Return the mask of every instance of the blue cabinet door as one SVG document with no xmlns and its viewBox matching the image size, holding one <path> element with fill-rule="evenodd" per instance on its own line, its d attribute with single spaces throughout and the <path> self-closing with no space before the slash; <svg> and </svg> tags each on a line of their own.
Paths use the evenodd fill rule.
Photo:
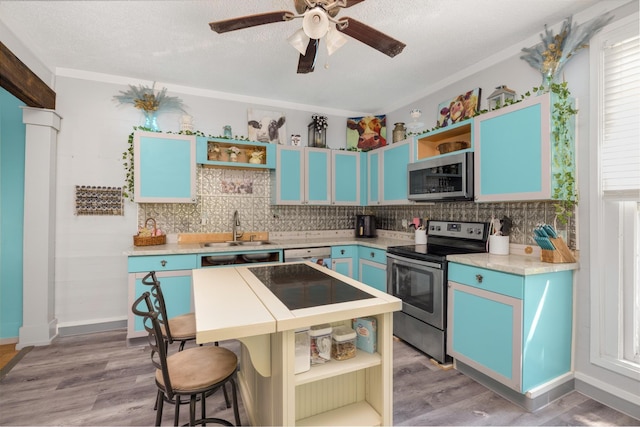
<svg viewBox="0 0 640 427">
<path fill-rule="evenodd" d="M 573 151 L 574 131 L 574 123 L 570 124 L 568 133 L 562 136 L 570 139 L 572 145 L 566 158 L 559 158 L 560 154 L 556 153 L 551 143 L 553 129 L 551 120 L 553 99 L 551 94 L 547 93 L 498 110 L 493 111 L 476 117 L 474 124 L 474 167 L 475 200 L 481 202 L 539 200 L 550 200 L 555 197 L 564 198 L 569 196 L 565 194 L 554 194 L 554 190 L 558 187 L 557 177 L 563 173 L 575 171 L 575 155 Z"/>
<path fill-rule="evenodd" d="M 304 203 L 314 205 L 319 205 L 330 204 L 331 200 L 331 158 L 330 156 L 331 150 L 316 148 L 305 148 L 305 190 L 306 195 Z"/>
<path fill-rule="evenodd" d="M 397 143 L 390 146 L 386 147 L 381 150 L 382 160 L 382 197 L 381 204 L 406 204 L 410 203 L 408 199 L 408 185 L 407 166 L 412 160 L 413 149 L 411 140 L 406 140 L 405 142 Z"/>
<path fill-rule="evenodd" d="M 361 205 L 361 164 L 360 157 L 361 153 L 335 150 L 332 150 L 332 169 L 333 173 L 332 186 L 332 194 L 333 204 L 340 205 Z"/>
<path fill-rule="evenodd" d="M 520 354 L 521 336 L 521 321 L 522 307 L 521 300 L 514 298 L 459 284 L 455 282 L 450 282 L 449 297 L 449 353 L 461 361 L 482 371 L 497 380 L 519 391 L 521 387 L 520 373 L 521 371 L 520 358 L 514 355 Z"/>
<path fill-rule="evenodd" d="M 354 264 L 357 264 L 358 250 L 357 252 L 358 247 L 355 245 L 347 245 L 345 246 L 333 246 L 331 249 L 332 269 L 337 272 L 357 280 L 358 278 L 357 271 L 354 271 Z"/>
<path fill-rule="evenodd" d="M 272 204 L 299 204 L 303 202 L 305 185 L 304 176 L 304 167 L 303 148 L 282 146 L 278 145 L 276 153 L 277 157 L 276 168 L 272 173 L 272 184 L 274 187 L 272 193 Z"/>
<path fill-rule="evenodd" d="M 187 271 L 163 272 L 157 273 L 157 277 L 160 282 L 167 309 L 167 315 L 170 318 L 193 311 L 191 289 L 192 289 L 191 270 Z M 134 316 L 133 323 L 133 331 L 129 326 L 128 338 L 144 335 L 144 328 L 141 316 Z M 135 282 L 133 300 L 134 300 L 145 292 L 150 291 L 150 286 L 142 284 L 143 273 L 135 275 Z"/>
<path fill-rule="evenodd" d="M 134 132 L 134 201 L 140 203 L 196 203 L 196 136 L 166 134 L 151 132 Z"/>
<path fill-rule="evenodd" d="M 380 249 L 376 249 L 368 247 L 360 246 L 358 249 L 358 280 L 383 292 L 387 291 L 386 281 L 387 277 L 386 270 L 386 251 Z"/>
<path fill-rule="evenodd" d="M 378 150 L 367 152 L 368 175 L 367 186 L 367 205 L 378 205 L 380 202 L 380 151 Z"/>
</svg>

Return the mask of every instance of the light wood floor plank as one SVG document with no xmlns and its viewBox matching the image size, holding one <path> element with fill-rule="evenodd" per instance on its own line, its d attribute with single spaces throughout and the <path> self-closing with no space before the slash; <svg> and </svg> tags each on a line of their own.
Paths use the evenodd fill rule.
<svg viewBox="0 0 640 427">
<path fill-rule="evenodd" d="M 0 425 L 133 426 L 153 425 L 155 418 L 154 404 L 156 393 L 154 370 L 144 346 L 127 347 L 124 330 L 57 338 L 51 346 L 36 347 L 25 354 L 0 382 Z M 467 377 L 454 370 L 445 371 L 432 364 L 426 356 L 400 341 L 394 341 L 394 425 L 493 425 L 497 426 L 558 425 L 640 425 L 640 421 L 629 417 L 575 392 L 569 394 L 535 413 L 530 413 L 509 402 Z M 225 406 L 223 393 L 217 392 L 207 399 L 207 414 L 233 421 L 233 412 Z M 173 425 L 173 404 L 164 404 L 163 425 Z M 188 422 L 188 405 L 181 405 L 180 424 Z M 239 342 L 226 340 L 223 345 L 239 354 Z M 240 398 L 241 420 L 245 426 L 249 423 Z"/>
</svg>

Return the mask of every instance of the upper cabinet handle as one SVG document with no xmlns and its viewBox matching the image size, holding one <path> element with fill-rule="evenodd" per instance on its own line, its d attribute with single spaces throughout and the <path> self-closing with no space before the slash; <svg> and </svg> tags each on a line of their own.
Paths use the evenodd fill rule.
<svg viewBox="0 0 640 427">
<path fill-rule="evenodd" d="M 167 261 L 165 260 L 163 260 L 160 262 L 162 267 L 165 267 L 167 263 Z"/>
</svg>

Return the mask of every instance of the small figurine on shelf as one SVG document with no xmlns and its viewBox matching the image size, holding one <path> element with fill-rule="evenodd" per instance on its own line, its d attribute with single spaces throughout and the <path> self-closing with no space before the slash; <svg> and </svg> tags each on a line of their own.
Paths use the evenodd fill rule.
<svg viewBox="0 0 640 427">
<path fill-rule="evenodd" d="M 232 146 L 227 149 L 227 153 L 229 154 L 229 161 L 233 162 L 237 162 L 238 160 L 238 158 L 237 158 L 241 151 L 238 147 L 234 146 Z"/>
<path fill-rule="evenodd" d="M 218 144 L 212 144 L 214 145 L 210 145 L 208 152 L 208 160 L 211 160 L 216 161 L 220 160 L 220 156 L 221 152 L 220 148 Z"/>
<path fill-rule="evenodd" d="M 256 147 L 252 153 L 251 152 L 251 156 L 249 159 L 249 163 L 256 164 L 261 164 L 263 160 L 264 152 L 257 148 Z"/>
</svg>

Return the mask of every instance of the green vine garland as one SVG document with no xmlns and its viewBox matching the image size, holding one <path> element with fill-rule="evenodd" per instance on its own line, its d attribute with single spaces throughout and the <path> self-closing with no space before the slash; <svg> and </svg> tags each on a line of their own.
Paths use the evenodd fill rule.
<svg viewBox="0 0 640 427">
<path fill-rule="evenodd" d="M 573 217 L 578 200 L 575 178 L 573 173 L 574 165 L 573 134 L 571 130 L 574 118 L 578 111 L 574 106 L 569 89 L 566 82 L 559 83 L 551 82 L 548 87 L 543 86 L 535 87 L 525 93 L 517 100 L 506 99 L 503 106 L 497 106 L 496 110 L 522 101 L 535 94 L 543 93 L 549 91 L 554 94 L 552 114 L 552 129 L 553 161 L 560 171 L 554 174 L 555 184 L 553 194 L 555 213 L 556 217 L 560 223 L 565 224 Z M 125 185 L 123 193 L 124 197 L 133 201 L 134 189 L 134 169 L 133 146 L 134 133 L 132 132 L 128 139 L 128 147 L 122 156 L 125 173 Z M 206 136 L 201 131 L 181 131 L 176 134 Z M 234 138 L 227 138 L 223 136 L 209 136 L 209 138 L 228 139 L 250 141 L 244 137 L 234 136 Z M 153 130 L 143 127 L 133 127 L 134 131 L 151 131 Z M 489 110 L 477 110 L 473 117 L 486 113 Z M 440 128 L 434 127 L 429 132 Z M 414 134 L 409 132 L 408 136 Z"/>
<path fill-rule="evenodd" d="M 123 196 L 133 202 L 134 198 L 134 151 L 133 144 L 135 131 L 161 132 L 150 129 L 143 126 L 133 126 L 133 132 L 129 133 L 127 149 L 122 153 L 123 165 L 125 172 L 125 183 L 123 191 Z M 248 138 L 237 135 L 231 138 L 220 136 L 205 135 L 202 131 L 185 131 L 173 132 L 169 131 L 164 133 L 183 135 L 192 135 L 210 138 L 223 139 L 230 139 L 244 141 L 250 141 Z"/>
</svg>

